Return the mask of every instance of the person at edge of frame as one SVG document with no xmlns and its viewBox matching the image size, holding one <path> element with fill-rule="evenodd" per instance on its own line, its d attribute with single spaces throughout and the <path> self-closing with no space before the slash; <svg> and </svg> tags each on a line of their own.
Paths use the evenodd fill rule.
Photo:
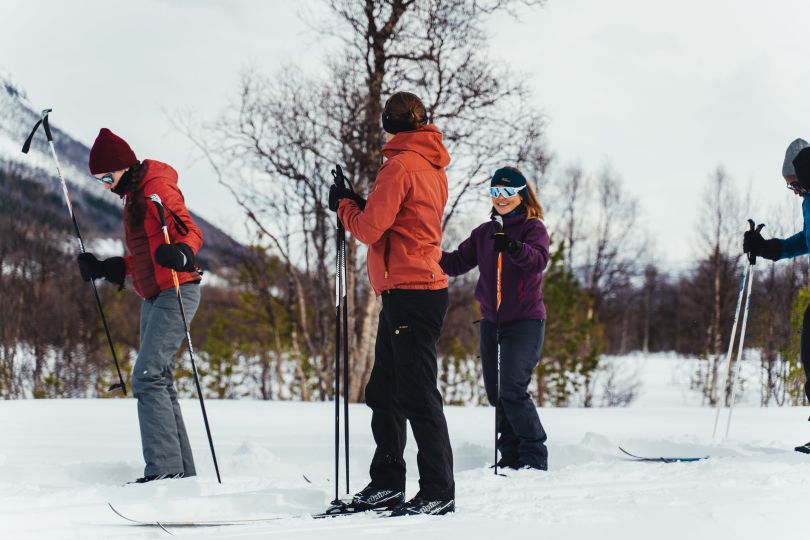
<svg viewBox="0 0 810 540">
<path fill-rule="evenodd" d="M 791 142 L 786 151 L 782 167 L 782 176 L 788 189 L 802 199 L 803 229 L 786 239 L 772 238 L 765 241 L 760 232 L 761 227 L 746 231 L 743 236 L 743 252 L 774 261 L 786 259 L 808 254 L 810 245 L 810 184 L 810 143 L 800 138 Z M 800 356 L 805 374 L 805 394 L 810 400 L 810 305 L 804 313 L 800 344 Z M 810 454 L 810 442 L 793 448 L 798 452 Z"/>
</svg>

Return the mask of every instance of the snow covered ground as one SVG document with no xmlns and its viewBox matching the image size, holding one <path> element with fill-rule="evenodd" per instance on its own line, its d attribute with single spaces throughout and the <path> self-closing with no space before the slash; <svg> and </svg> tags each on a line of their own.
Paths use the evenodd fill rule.
<svg viewBox="0 0 810 540">
<path fill-rule="evenodd" d="M 549 434 L 550 471 L 546 473 L 519 472 L 505 478 L 492 476 L 492 408 L 449 407 L 447 413 L 455 455 L 458 512 L 446 517 L 384 519 L 362 516 L 324 520 L 295 517 L 244 526 L 170 530 L 176 537 L 257 539 L 261 538 L 336 539 L 379 537 L 433 539 L 469 538 L 640 539 L 764 538 L 797 537 L 805 532 L 803 522 L 810 495 L 810 457 L 792 452 L 793 445 L 810 440 L 809 408 L 735 408 L 730 439 L 717 445 L 711 441 L 714 410 L 691 405 L 700 400 L 687 389 L 683 360 L 669 357 L 629 357 L 644 384 L 638 400 L 631 407 L 619 409 L 541 409 L 541 417 Z M 197 401 L 183 401 L 200 477 L 125 487 L 121 484 L 142 474 L 135 405 L 133 400 L 0 401 L 0 539 L 41 538 L 169 538 L 163 530 L 129 525 L 106 508 L 108 500 L 134 518 L 162 520 L 287 516 L 322 510 L 333 496 L 332 404 L 240 401 L 207 401 L 224 484 L 216 483 Z M 361 404 L 351 408 L 352 491 L 363 487 L 373 446 L 368 427 L 370 412 Z M 712 455 L 703 462 L 667 464 L 631 462 L 617 453 L 617 444 L 639 454 Z M 411 442 L 405 455 L 410 467 L 408 497 L 416 492 L 415 448 Z"/>
</svg>

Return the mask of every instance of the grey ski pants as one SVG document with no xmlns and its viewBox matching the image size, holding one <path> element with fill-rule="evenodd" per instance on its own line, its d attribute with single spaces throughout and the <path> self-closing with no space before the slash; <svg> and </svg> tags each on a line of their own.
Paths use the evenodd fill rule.
<svg viewBox="0 0 810 540">
<path fill-rule="evenodd" d="M 193 458 L 174 383 L 175 355 L 185 336 L 185 332 L 175 289 L 160 291 L 159 296 L 142 302 L 140 321 L 140 349 L 133 369 L 132 388 L 133 395 L 138 401 L 137 406 L 145 468 L 144 476 L 183 473 L 187 477 L 196 475 Z M 200 299 L 200 286 L 195 283 L 187 283 L 180 286 L 187 321 L 189 325 L 197 310 Z"/>
</svg>

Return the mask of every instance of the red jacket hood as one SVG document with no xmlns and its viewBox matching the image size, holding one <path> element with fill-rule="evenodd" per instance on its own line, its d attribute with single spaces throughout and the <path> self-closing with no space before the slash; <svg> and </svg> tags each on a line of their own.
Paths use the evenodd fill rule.
<svg viewBox="0 0 810 540">
<path fill-rule="evenodd" d="M 419 154 L 436 167 L 447 167 L 451 160 L 447 151 L 442 142 L 442 134 L 432 123 L 416 130 L 397 133 L 389 142 L 384 145 L 382 152 L 385 157 L 389 158 L 403 151 L 412 151 Z"/>
<path fill-rule="evenodd" d="M 165 181 L 176 186 L 179 178 L 177 171 L 172 167 L 165 163 L 153 160 L 144 160 L 143 165 L 144 169 L 143 176 L 141 183 L 141 188 L 145 188 L 147 183 L 156 178 L 161 178 Z M 149 189 L 145 189 L 144 192 L 147 196 L 151 194 L 146 192 Z"/>
</svg>

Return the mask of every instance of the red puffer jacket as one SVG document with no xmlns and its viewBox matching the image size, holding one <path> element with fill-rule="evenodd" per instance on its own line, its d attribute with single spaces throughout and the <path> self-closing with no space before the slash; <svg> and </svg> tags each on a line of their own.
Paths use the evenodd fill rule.
<svg viewBox="0 0 810 540">
<path fill-rule="evenodd" d="M 420 289 L 437 290 L 447 287 L 448 278 L 439 265 L 442 254 L 441 245 L 442 233 L 441 222 L 448 196 L 448 184 L 444 168 L 450 163 L 450 157 L 442 142 L 441 132 L 432 124 L 416 130 L 398 133 L 383 147 L 382 152 L 387 159 L 380 169 L 363 211 L 350 199 L 341 200 L 338 210 L 338 215 L 345 228 L 362 242 L 369 245 L 367 266 L 371 285 L 378 295 L 389 289 Z"/>
<path fill-rule="evenodd" d="M 159 215 L 153 202 L 147 199 L 149 195 L 158 194 L 166 210 L 166 217 L 171 243 L 186 243 L 196 255 L 203 242 L 202 233 L 191 217 L 185 205 L 184 199 L 178 187 L 178 174 L 172 167 L 162 162 L 151 160 L 144 160 L 136 189 L 126 195 L 124 213 L 125 240 L 129 255 L 124 257 L 127 275 L 132 277 L 135 290 L 140 297 L 147 299 L 153 298 L 163 290 L 174 287 L 171 270 L 154 263 L 154 253 L 158 246 L 164 242 Z M 179 284 L 201 281 L 201 275 L 197 272 L 177 272 Z M 171 213 L 177 214 L 175 219 Z"/>
</svg>

